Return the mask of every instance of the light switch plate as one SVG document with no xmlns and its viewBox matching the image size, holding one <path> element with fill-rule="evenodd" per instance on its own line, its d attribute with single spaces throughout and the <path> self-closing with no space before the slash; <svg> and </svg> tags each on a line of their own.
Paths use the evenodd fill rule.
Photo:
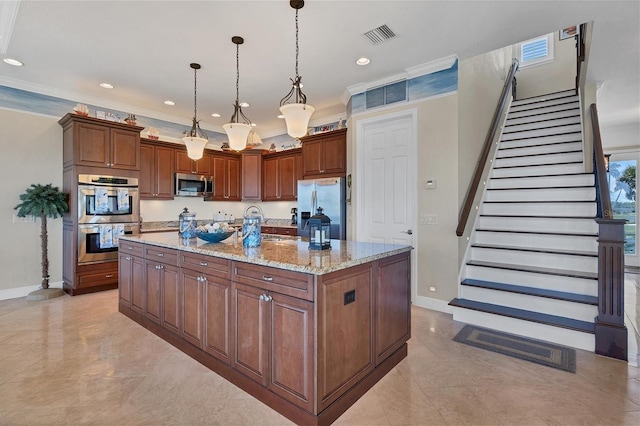
<svg viewBox="0 0 640 426">
<path fill-rule="evenodd" d="M 424 188 L 427 189 L 436 189 L 437 184 L 436 179 L 426 179 L 425 181 Z"/>
</svg>

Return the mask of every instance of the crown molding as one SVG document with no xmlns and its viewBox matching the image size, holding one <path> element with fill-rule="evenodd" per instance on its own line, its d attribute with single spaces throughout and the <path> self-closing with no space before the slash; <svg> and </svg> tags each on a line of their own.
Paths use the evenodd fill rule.
<svg viewBox="0 0 640 426">
<path fill-rule="evenodd" d="M 458 58 L 457 55 L 451 55 L 446 57 L 442 58 L 423 64 L 406 68 L 405 71 L 409 79 L 433 73 L 451 68 L 455 62 Z"/>
</svg>

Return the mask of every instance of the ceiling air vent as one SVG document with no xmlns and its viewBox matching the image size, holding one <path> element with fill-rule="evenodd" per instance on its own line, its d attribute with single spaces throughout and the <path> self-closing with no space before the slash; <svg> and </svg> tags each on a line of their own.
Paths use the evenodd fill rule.
<svg viewBox="0 0 640 426">
<path fill-rule="evenodd" d="M 377 44 L 395 37 L 397 35 L 385 24 L 367 32 L 364 34 L 373 44 Z"/>
</svg>

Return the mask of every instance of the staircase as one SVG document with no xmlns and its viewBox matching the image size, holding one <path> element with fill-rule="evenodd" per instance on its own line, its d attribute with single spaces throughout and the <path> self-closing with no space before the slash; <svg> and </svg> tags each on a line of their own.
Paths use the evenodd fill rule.
<svg viewBox="0 0 640 426">
<path fill-rule="evenodd" d="M 513 102 L 509 111 L 466 256 L 466 262 L 461 271 L 460 296 L 449 303 L 454 309 L 454 320 L 578 348 L 594 351 L 594 319 L 597 315 L 597 253 L 596 194 L 593 174 L 584 172 L 580 107 L 579 100 L 573 90 Z"/>
</svg>

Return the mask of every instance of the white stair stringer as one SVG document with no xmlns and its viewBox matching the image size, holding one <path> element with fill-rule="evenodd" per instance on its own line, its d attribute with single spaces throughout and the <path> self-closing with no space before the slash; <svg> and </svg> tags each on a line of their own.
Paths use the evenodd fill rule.
<svg viewBox="0 0 640 426">
<path fill-rule="evenodd" d="M 597 315 L 598 227 L 594 219 L 597 213 L 594 174 L 585 173 L 580 102 L 574 91 L 566 91 L 512 102 L 491 167 L 460 275 L 459 297 L 451 301 L 454 320 L 567 346 L 591 351 L 595 350 L 594 320 Z"/>
</svg>

